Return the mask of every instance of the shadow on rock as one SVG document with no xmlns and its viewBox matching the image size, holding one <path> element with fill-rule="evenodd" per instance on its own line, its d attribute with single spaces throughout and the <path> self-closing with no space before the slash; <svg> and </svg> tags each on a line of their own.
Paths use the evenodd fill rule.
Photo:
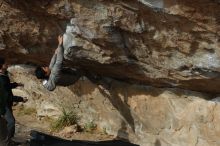
<svg viewBox="0 0 220 146">
<path fill-rule="evenodd" d="M 70 141 L 62 139 L 52 136 L 42 133 L 35 131 L 31 131 L 31 137 L 32 137 L 30 142 L 30 146 L 75 146 L 73 145 L 78 146 L 139 146 L 137 145 L 126 142 L 118 140 L 106 141 L 101 141 L 97 142 L 89 141 L 76 140 Z"/>
<path fill-rule="evenodd" d="M 118 131 L 116 139 L 120 139 L 124 141 L 130 141 L 128 140 L 129 138 L 129 134 L 127 132 L 127 127 L 125 122 L 123 120 L 121 123 L 121 127 Z"/>
<path fill-rule="evenodd" d="M 155 146 L 161 146 L 161 144 L 160 140 L 157 139 L 155 143 Z"/>
<path fill-rule="evenodd" d="M 74 84 L 78 81 L 81 76 L 81 75 L 80 71 L 79 71 L 75 69 L 67 68 L 63 68 L 61 73 L 62 73 L 61 77 L 59 81 L 59 84 L 57 85 L 62 86 L 69 86 Z"/>
</svg>

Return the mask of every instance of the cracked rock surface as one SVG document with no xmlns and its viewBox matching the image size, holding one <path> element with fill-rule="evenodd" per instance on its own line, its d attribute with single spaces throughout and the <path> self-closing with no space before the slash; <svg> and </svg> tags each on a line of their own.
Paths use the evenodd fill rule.
<svg viewBox="0 0 220 146">
<path fill-rule="evenodd" d="M 78 39 L 80 43 L 80 49 L 73 49 L 68 52 L 65 57 L 68 62 L 68 66 L 79 67 L 98 74 L 138 83 L 150 84 L 155 86 L 166 87 L 176 87 L 204 92 L 219 93 L 220 81 L 219 77 L 220 67 L 220 45 L 219 41 L 220 29 L 219 21 L 220 15 L 220 6 L 218 0 L 198 0 L 192 1 L 186 0 L 182 1 L 160 0 L 155 1 L 147 0 L 117 0 L 113 1 L 105 0 L 69 0 L 64 1 L 58 0 L 43 0 L 35 1 L 27 0 L 21 1 L 1 0 L 0 10 L 1 14 L 0 21 L 0 49 L 1 53 L 10 57 L 13 62 L 17 63 L 21 62 L 26 63 L 48 64 L 56 45 L 56 36 L 61 33 L 65 32 L 66 26 L 70 19 L 76 17 L 76 23 L 81 30 L 81 34 Z"/>
<path fill-rule="evenodd" d="M 172 88 L 157 88 L 149 86 L 137 85 L 133 85 L 118 81 L 106 78 L 104 78 L 97 84 L 83 77 L 73 85 L 66 87 L 57 87 L 55 91 L 52 93 L 43 88 L 42 84 L 32 75 L 33 67 L 15 66 L 10 69 L 12 79 L 25 84 L 24 89 L 20 88 L 13 91 L 15 95 L 21 95 L 29 98 L 28 102 L 22 105 L 24 109 L 30 108 L 35 108 L 38 119 L 48 118 L 56 118 L 61 114 L 62 108 L 73 111 L 79 115 L 81 125 L 93 121 L 97 126 L 97 130 L 101 132 L 112 136 L 116 138 L 121 138 L 129 140 L 130 142 L 138 144 L 142 146 L 191 146 L 218 146 L 220 142 L 219 138 L 220 134 L 220 128 L 219 124 L 220 120 L 220 102 L 208 100 L 213 96 L 206 94 Z M 37 120 L 35 124 L 44 122 Z M 77 137 L 77 133 L 72 136 Z"/>
<path fill-rule="evenodd" d="M 207 101 L 220 93 L 220 0 L 214 0 L 97 0 L 21 0 L 0 0 L 0 56 L 5 56 L 13 64 L 29 64 L 48 65 L 57 44 L 57 35 L 64 33 L 71 18 L 76 17 L 76 24 L 82 32 L 74 38 L 78 45 L 77 49 L 67 49 L 65 53 L 65 66 L 79 68 L 83 70 L 103 77 L 101 82 L 96 84 L 83 77 L 75 84 L 69 87 L 59 87 L 52 93 L 45 90 L 32 74 L 34 69 L 16 67 L 12 77 L 16 81 L 20 81 L 26 84 L 24 90 L 15 92 L 30 97 L 29 106 L 36 107 L 38 118 L 47 115 L 54 118 L 59 116 L 62 110 L 59 105 L 60 101 L 67 107 L 72 108 L 82 115 L 83 122 L 95 119 L 100 129 L 104 129 L 109 134 L 130 140 L 132 142 L 145 146 L 220 146 L 219 138 L 220 134 L 219 119 L 220 108 L 217 97 L 215 101 Z"/>
</svg>

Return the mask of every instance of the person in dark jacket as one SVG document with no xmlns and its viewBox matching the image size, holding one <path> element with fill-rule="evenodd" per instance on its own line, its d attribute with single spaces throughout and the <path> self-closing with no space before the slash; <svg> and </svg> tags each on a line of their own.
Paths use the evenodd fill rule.
<svg viewBox="0 0 220 146">
<path fill-rule="evenodd" d="M 9 140 L 8 137 L 7 122 L 4 116 L 6 112 L 7 102 L 7 96 L 8 98 L 7 93 L 5 87 L 2 80 L 1 75 L 0 78 L 0 146 L 8 146 L 9 144 L 8 145 Z M 5 62 L 3 58 L 0 58 L 0 69 L 2 69 L 4 62 Z"/>
<path fill-rule="evenodd" d="M 4 108 L 4 112 L 5 112 L 4 116 L 7 122 L 8 135 L 8 139 L 12 139 L 10 138 L 14 137 L 15 131 L 15 119 L 13 114 L 12 105 L 13 107 L 13 102 L 26 102 L 27 100 L 28 99 L 18 96 L 14 96 L 12 92 L 12 89 L 17 87 L 19 86 L 23 86 L 22 84 L 14 82 L 15 83 L 11 83 L 9 78 L 7 74 L 7 70 L 8 66 L 4 60 L 4 63 L 0 69 L 0 78 L 1 84 L 3 88 L 5 96 L 5 99 L 4 99 L 7 105 L 6 104 L 6 108 Z"/>
</svg>

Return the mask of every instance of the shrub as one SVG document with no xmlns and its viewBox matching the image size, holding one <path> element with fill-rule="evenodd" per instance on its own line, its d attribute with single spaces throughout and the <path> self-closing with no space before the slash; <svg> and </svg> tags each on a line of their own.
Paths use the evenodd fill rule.
<svg viewBox="0 0 220 146">
<path fill-rule="evenodd" d="M 63 109 L 62 114 L 54 123 L 52 126 L 52 129 L 57 130 L 59 130 L 65 127 L 73 125 L 78 123 L 79 118 L 77 114 L 72 111 L 67 112 L 65 109 Z"/>
<path fill-rule="evenodd" d="M 85 124 L 83 129 L 84 129 L 85 132 L 94 132 L 92 131 L 96 130 L 97 126 L 97 124 L 96 124 L 92 121 L 90 122 L 89 122 Z"/>
</svg>

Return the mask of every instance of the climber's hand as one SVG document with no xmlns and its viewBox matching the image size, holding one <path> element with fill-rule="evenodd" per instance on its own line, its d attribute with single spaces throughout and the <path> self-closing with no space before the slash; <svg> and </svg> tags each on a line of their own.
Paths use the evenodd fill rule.
<svg viewBox="0 0 220 146">
<path fill-rule="evenodd" d="M 59 45 L 62 45 L 63 41 L 63 36 L 61 35 L 58 36 L 58 41 Z"/>
</svg>

